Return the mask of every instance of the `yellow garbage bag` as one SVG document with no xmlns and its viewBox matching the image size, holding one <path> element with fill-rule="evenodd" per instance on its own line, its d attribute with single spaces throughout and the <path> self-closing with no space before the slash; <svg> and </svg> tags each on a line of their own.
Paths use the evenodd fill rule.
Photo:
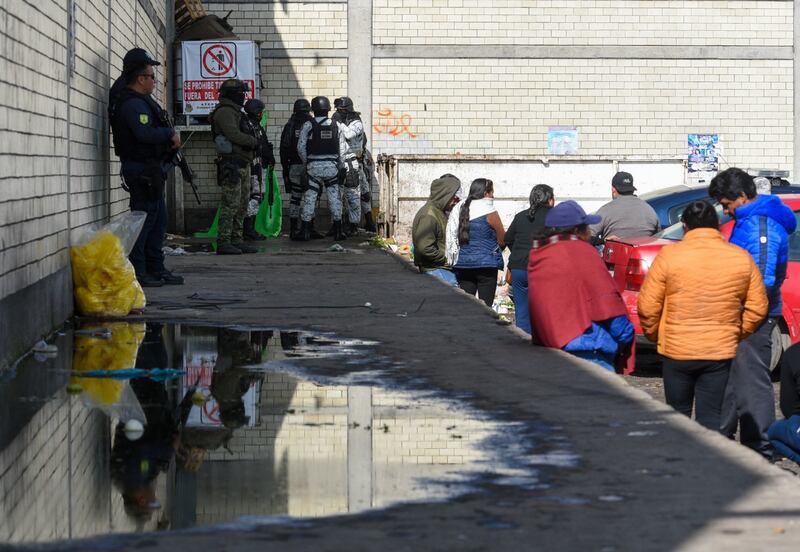
<svg viewBox="0 0 800 552">
<path fill-rule="evenodd" d="M 107 339 L 81 335 L 75 337 L 72 370 L 77 373 L 98 370 L 116 370 L 135 367 L 138 349 L 144 339 L 146 328 L 144 323 L 131 324 L 122 322 L 109 323 L 111 324 L 86 326 L 83 330 L 94 330 L 105 328 L 111 329 L 111 337 Z M 117 380 L 110 378 L 82 378 L 73 376 L 69 383 L 80 385 L 85 396 L 97 405 L 110 405 L 120 401 L 124 387 L 128 384 L 123 380 Z"/>
<path fill-rule="evenodd" d="M 71 256 L 75 298 L 78 311 L 84 315 L 125 316 L 135 309 L 143 309 L 145 305 L 145 295 L 136 278 L 133 267 L 127 258 L 121 239 L 110 230 L 104 229 L 98 231 L 85 243 L 76 245 L 71 248 Z"/>
</svg>

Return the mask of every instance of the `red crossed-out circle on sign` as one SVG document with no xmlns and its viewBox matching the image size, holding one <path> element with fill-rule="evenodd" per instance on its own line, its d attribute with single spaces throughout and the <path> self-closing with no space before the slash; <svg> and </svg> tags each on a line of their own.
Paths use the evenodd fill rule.
<svg viewBox="0 0 800 552">
<path fill-rule="evenodd" d="M 203 66 L 210 75 L 218 77 L 222 77 L 233 70 L 235 61 L 230 49 L 225 44 L 213 44 L 206 49 L 203 55 L 202 62 Z"/>
</svg>

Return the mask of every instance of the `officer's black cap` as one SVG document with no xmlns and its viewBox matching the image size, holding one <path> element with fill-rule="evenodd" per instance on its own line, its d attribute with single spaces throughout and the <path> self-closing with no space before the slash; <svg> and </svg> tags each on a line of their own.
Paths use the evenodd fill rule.
<svg viewBox="0 0 800 552">
<path fill-rule="evenodd" d="M 123 59 L 123 66 L 127 68 L 130 67 L 146 65 L 155 66 L 160 66 L 161 63 L 151 58 L 145 50 L 140 48 L 133 48 L 126 53 Z"/>
</svg>

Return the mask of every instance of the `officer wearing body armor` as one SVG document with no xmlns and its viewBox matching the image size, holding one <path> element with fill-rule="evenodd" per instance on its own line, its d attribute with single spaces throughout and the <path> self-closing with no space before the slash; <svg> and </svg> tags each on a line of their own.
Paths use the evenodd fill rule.
<svg viewBox="0 0 800 552">
<path fill-rule="evenodd" d="M 290 221 L 290 239 L 297 240 L 301 238 L 299 221 L 300 211 L 300 205 L 304 190 L 303 183 L 305 179 L 305 165 L 298 153 L 298 143 L 301 130 L 304 124 L 312 120 L 310 103 L 304 99 L 299 99 L 294 102 L 293 113 L 283 129 L 280 142 L 280 158 L 283 171 L 283 176 L 286 193 L 290 195 L 289 217 Z M 312 228 L 312 238 L 314 233 Z"/>
<path fill-rule="evenodd" d="M 347 235 L 355 234 L 360 223 L 362 210 L 361 192 L 363 177 L 363 158 L 365 142 L 365 133 L 360 114 L 354 110 L 353 102 L 348 96 L 337 99 L 337 112 L 334 119 L 339 123 L 340 132 L 343 133 L 348 146 L 345 155 L 345 172 L 342 180 L 348 217 L 348 223 L 344 230 Z M 368 216 L 371 218 L 371 211 Z"/>
<path fill-rule="evenodd" d="M 130 193 L 130 210 L 146 212 L 145 223 L 129 256 L 139 282 L 144 287 L 157 287 L 167 284 L 183 284 L 183 278 L 173 274 L 165 268 L 162 248 L 166 232 L 167 214 L 164 196 L 167 174 L 173 167 L 170 161 L 181 144 L 179 136 L 171 126 L 168 115 L 152 98 L 156 80 L 155 69 L 160 63 L 150 58 L 144 50 L 136 48 L 126 54 L 123 75 L 125 86 L 109 91 L 114 103 L 108 105 L 115 152 L 121 161 L 121 173 L 124 188 Z"/>
<path fill-rule="evenodd" d="M 329 207 L 333 223 L 332 228 L 335 241 L 345 239 L 342 223 L 342 205 L 339 184 L 339 173 L 343 168 L 347 144 L 343 133 L 339 132 L 339 125 L 327 117 L 331 107 L 329 98 L 320 96 L 313 99 L 311 105 L 315 118 L 303 124 L 298 141 L 297 153 L 300 158 L 306 165 L 307 183 L 302 199 L 301 214 L 301 239 L 306 240 L 310 239 L 312 225 L 317 197 L 326 189 Z"/>
<path fill-rule="evenodd" d="M 226 255 L 248 253 L 256 253 L 256 249 L 244 243 L 243 226 L 250 196 L 250 168 L 259 147 L 257 133 L 243 108 L 249 85 L 237 79 L 228 79 L 221 84 L 219 91 L 219 103 L 209 116 L 217 155 L 216 159 L 218 183 L 221 189 L 221 198 L 217 242 L 217 254 Z"/>
<path fill-rule="evenodd" d="M 266 106 L 262 100 L 253 98 L 245 102 L 244 109 L 252 126 L 256 132 L 259 144 L 252 163 L 250 173 L 251 185 L 247 212 L 244 220 L 243 231 L 244 239 L 252 241 L 259 241 L 267 239 L 255 231 L 255 219 L 261 202 L 264 198 L 264 190 L 269 188 L 265 183 L 269 177 L 269 172 L 274 168 L 275 162 L 273 147 L 267 136 L 266 130 L 261 124 L 262 117 Z"/>
</svg>

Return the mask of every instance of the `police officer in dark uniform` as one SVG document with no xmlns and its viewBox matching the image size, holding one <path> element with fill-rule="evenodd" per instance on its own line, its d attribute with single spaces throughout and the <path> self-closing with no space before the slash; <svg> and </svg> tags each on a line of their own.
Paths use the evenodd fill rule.
<svg viewBox="0 0 800 552">
<path fill-rule="evenodd" d="M 109 107 L 115 152 L 121 160 L 121 170 L 124 186 L 130 194 L 130 210 L 146 212 L 147 216 L 143 227 L 129 257 L 135 270 L 137 279 L 143 287 L 158 287 L 166 284 L 183 285 L 183 278 L 173 274 L 165 268 L 162 249 L 166 231 L 167 214 L 164 196 L 167 173 L 173 166 L 169 161 L 181 144 L 179 136 L 169 123 L 167 114 L 152 98 L 156 80 L 155 67 L 161 64 L 154 60 L 142 49 L 136 48 L 125 55 L 123 76 L 126 87 L 110 91 L 113 102 Z"/>
<path fill-rule="evenodd" d="M 265 108 L 264 102 L 256 98 L 245 101 L 244 109 L 256 134 L 259 143 L 255 152 L 255 156 L 251 165 L 251 191 L 250 196 L 251 204 L 248 208 L 248 213 L 244 220 L 243 232 L 245 240 L 258 241 L 267 239 L 255 231 L 255 214 L 250 214 L 254 199 L 259 204 L 264 199 L 262 186 L 269 177 L 269 171 L 274 169 L 275 162 L 273 144 L 269 141 L 265 128 L 260 124 Z M 269 181 L 263 188 L 269 191 Z"/>
<path fill-rule="evenodd" d="M 280 142 L 280 159 L 282 167 L 285 190 L 290 196 L 289 216 L 290 222 L 290 238 L 297 241 L 300 237 L 300 226 L 299 222 L 300 210 L 300 205 L 303 193 L 303 181 L 305 177 L 305 165 L 298 155 L 297 147 L 301 129 L 306 122 L 311 120 L 311 104 L 305 99 L 299 99 L 294 102 L 293 113 L 283 129 Z M 312 237 L 321 237 L 320 235 L 315 236 L 312 229 Z"/>
</svg>

